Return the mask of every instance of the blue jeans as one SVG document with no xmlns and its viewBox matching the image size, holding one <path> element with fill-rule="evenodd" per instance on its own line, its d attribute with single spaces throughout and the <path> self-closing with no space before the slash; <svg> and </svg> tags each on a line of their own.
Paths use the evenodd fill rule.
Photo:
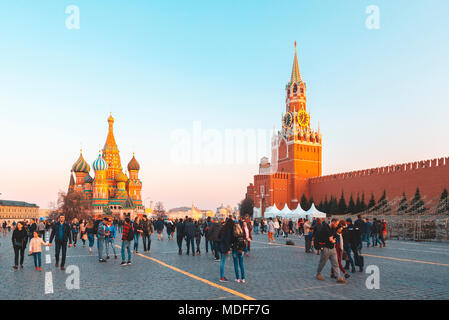
<svg viewBox="0 0 449 320">
<path fill-rule="evenodd" d="M 243 260 L 243 256 L 242 252 L 233 252 L 232 254 L 233 258 L 235 273 L 236 279 L 240 279 L 239 276 L 239 268 L 240 266 L 241 275 L 241 279 L 245 279 L 245 272 Z"/>
<path fill-rule="evenodd" d="M 190 244 L 192 249 L 192 254 L 196 253 L 195 252 L 194 243 L 194 237 L 188 237 L 187 235 L 186 239 L 187 245 L 187 254 L 189 254 Z"/>
<path fill-rule="evenodd" d="M 135 233 L 134 236 L 134 250 L 137 251 L 138 251 L 138 248 L 140 235 L 139 233 Z"/>
<path fill-rule="evenodd" d="M 254 230 L 256 234 L 259 234 L 259 226 L 254 226 Z"/>
<path fill-rule="evenodd" d="M 33 255 L 34 263 L 35 267 L 41 267 L 41 252 L 35 252 L 31 255 Z"/>
<path fill-rule="evenodd" d="M 105 245 L 105 238 L 97 238 L 98 255 L 99 259 L 102 259 L 103 253 L 103 249 Z"/>
<path fill-rule="evenodd" d="M 377 233 L 373 233 L 372 236 L 372 238 L 373 246 L 381 243 L 381 242 Z"/>
<path fill-rule="evenodd" d="M 369 233 L 364 233 L 362 241 L 363 242 L 364 240 L 367 244 L 368 247 L 370 244 L 370 238 Z"/>
<path fill-rule="evenodd" d="M 116 252 L 114 244 L 114 239 L 110 238 L 107 238 L 105 242 L 106 246 L 106 255 L 109 256 L 109 247 L 113 247 L 112 248 L 114 255 L 115 256 L 116 256 Z"/>
<path fill-rule="evenodd" d="M 91 249 L 94 245 L 95 237 L 94 239 L 94 234 L 87 233 L 89 234 L 87 234 L 89 245 L 89 246 Z"/>
<path fill-rule="evenodd" d="M 226 259 L 228 256 L 228 254 L 226 253 L 222 253 L 220 252 L 221 257 L 220 266 L 220 278 L 224 278 L 224 268 L 226 260 Z"/>
<path fill-rule="evenodd" d="M 123 240 L 122 242 L 121 251 L 122 261 L 125 262 L 125 248 L 127 248 L 128 256 L 128 261 L 131 261 L 131 256 L 130 241 L 126 240 Z"/>
</svg>

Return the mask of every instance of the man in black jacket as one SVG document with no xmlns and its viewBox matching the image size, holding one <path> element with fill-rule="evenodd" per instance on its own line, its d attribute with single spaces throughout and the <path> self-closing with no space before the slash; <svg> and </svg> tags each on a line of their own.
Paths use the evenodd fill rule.
<svg viewBox="0 0 449 320">
<path fill-rule="evenodd" d="M 177 241 L 179 252 L 178 250 L 179 255 L 182 255 L 182 243 L 185 233 L 184 223 L 182 217 L 176 224 L 176 231 Z"/>
<path fill-rule="evenodd" d="M 348 256 L 350 265 L 351 265 L 353 274 L 355 271 L 355 265 L 359 266 L 361 273 L 363 270 L 363 265 L 361 264 L 361 260 L 359 255 L 359 251 L 361 240 L 361 234 L 360 230 L 356 226 L 352 224 L 352 218 L 346 218 L 347 227 L 343 231 L 343 239 L 344 249 Z M 348 260 L 344 269 L 349 269 Z M 352 257 L 352 252 L 354 255 L 354 260 Z"/>
<path fill-rule="evenodd" d="M 219 250 L 219 234 L 222 226 L 221 225 L 217 220 L 217 218 L 215 218 L 211 226 L 207 235 L 207 240 L 208 238 L 211 242 L 211 248 L 213 252 L 215 257 L 215 261 L 220 261 Z"/>
<path fill-rule="evenodd" d="M 185 234 L 187 241 L 187 255 L 189 255 L 190 244 L 192 248 L 192 256 L 196 255 L 195 254 L 194 243 L 195 230 L 195 226 L 193 223 L 192 218 L 189 218 L 185 224 Z"/>
<path fill-rule="evenodd" d="M 365 234 L 366 228 L 366 224 L 364 220 L 362 219 L 360 213 L 357 217 L 359 218 L 354 222 L 354 227 L 358 228 L 360 232 L 360 248 L 362 248 L 362 243 L 363 235 Z"/>
<path fill-rule="evenodd" d="M 144 248 L 144 252 L 150 251 L 151 243 L 151 235 L 155 234 L 154 233 L 153 225 L 152 225 L 151 221 L 148 220 L 146 215 L 143 215 L 143 219 L 142 223 L 143 231 L 142 237 Z"/>
<path fill-rule="evenodd" d="M 55 223 L 52 229 L 51 235 L 49 240 L 50 246 L 54 238 L 55 240 L 55 254 L 56 262 L 55 266 L 59 268 L 59 255 L 62 248 L 61 270 L 65 270 L 65 263 L 67 246 L 67 242 L 69 242 L 69 247 L 72 247 L 71 230 L 69 224 L 65 223 L 65 216 L 61 215 L 59 218 L 59 222 Z"/>
</svg>

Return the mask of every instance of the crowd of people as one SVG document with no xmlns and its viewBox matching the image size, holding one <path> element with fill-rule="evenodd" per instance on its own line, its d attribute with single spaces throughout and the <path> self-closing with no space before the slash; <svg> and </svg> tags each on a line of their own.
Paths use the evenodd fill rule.
<svg viewBox="0 0 449 320">
<path fill-rule="evenodd" d="M 317 218 L 296 220 L 275 218 L 261 218 L 251 219 L 247 216 L 236 219 L 230 216 L 225 219 L 210 217 L 196 221 L 186 216 L 184 219 L 150 219 L 145 215 L 141 217 L 118 219 L 110 217 L 92 218 L 68 221 L 61 215 L 56 221 L 32 220 L 0 224 L 4 237 L 12 230 L 12 242 L 14 253 L 14 269 L 23 268 L 24 256 L 27 245 L 29 249 L 29 255 L 33 257 L 35 269 L 41 271 L 41 258 L 42 246 L 51 246 L 54 242 L 55 252 L 55 266 L 65 270 L 67 247 L 75 246 L 80 242 L 93 254 L 95 239 L 99 263 L 104 263 L 112 257 L 118 260 L 118 251 L 116 247 L 120 248 L 121 266 L 132 265 L 132 252 L 139 254 L 140 237 L 142 238 L 143 252 L 150 253 L 152 237 L 156 232 L 158 241 L 163 241 L 165 229 L 168 241 L 176 239 L 179 255 L 201 255 L 201 243 L 203 239 L 206 254 L 210 249 L 214 261 L 220 262 L 219 273 L 219 282 L 229 282 L 223 273 L 227 259 L 232 253 L 235 275 L 235 281 L 245 283 L 244 257 L 248 256 L 251 248 L 252 234 L 268 234 L 268 244 L 276 243 L 275 238 L 294 236 L 304 237 L 306 253 L 317 253 L 320 257 L 316 278 L 323 281 L 321 272 L 327 261 L 331 261 L 331 277 L 337 279 L 337 283 L 345 283 L 350 276 L 348 272 L 356 273 L 356 266 L 363 272 L 363 257 L 361 253 L 364 241 L 367 245 L 385 247 L 386 222 L 373 218 L 372 222 L 367 218 L 359 217 L 353 224 L 351 218 L 344 220 L 332 219 L 331 221 Z M 51 232 L 47 243 L 43 239 L 46 231 Z M 121 246 L 114 245 L 118 236 L 121 241 Z"/>
</svg>

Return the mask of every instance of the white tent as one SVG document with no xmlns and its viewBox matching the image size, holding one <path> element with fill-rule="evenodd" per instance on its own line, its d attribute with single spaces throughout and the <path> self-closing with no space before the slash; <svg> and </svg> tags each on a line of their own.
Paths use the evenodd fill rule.
<svg viewBox="0 0 449 320">
<path fill-rule="evenodd" d="M 303 218 L 304 219 L 306 215 L 306 211 L 303 210 L 300 204 L 298 204 L 297 208 L 293 211 L 292 212 L 292 218 L 299 219 L 299 218 Z"/>
<path fill-rule="evenodd" d="M 273 217 L 273 218 L 279 216 L 281 211 L 277 208 L 275 204 L 272 205 L 274 206 L 267 207 L 264 212 L 264 218 L 268 218 Z"/>
<path fill-rule="evenodd" d="M 306 215 L 308 215 L 310 219 L 311 218 L 315 217 L 316 218 L 326 218 L 326 213 L 324 213 L 318 210 L 312 202 L 312 205 L 310 209 L 306 212 Z"/>
<path fill-rule="evenodd" d="M 284 207 L 279 213 L 279 216 L 282 218 L 289 218 L 290 214 L 291 215 L 292 212 L 288 207 L 286 203 Z"/>
</svg>

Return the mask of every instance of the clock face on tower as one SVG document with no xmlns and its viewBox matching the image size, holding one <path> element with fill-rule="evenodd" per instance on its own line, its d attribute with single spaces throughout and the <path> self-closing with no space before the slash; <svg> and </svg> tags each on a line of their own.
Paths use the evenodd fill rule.
<svg viewBox="0 0 449 320">
<path fill-rule="evenodd" d="M 287 129 L 291 128 L 292 127 L 293 119 L 293 114 L 292 116 L 291 112 L 288 112 L 284 115 L 283 120 L 283 127 Z"/>
<path fill-rule="evenodd" d="M 298 112 L 297 116 L 297 120 L 298 124 L 302 127 L 304 127 L 308 126 L 309 122 L 309 116 L 305 110 L 302 110 Z"/>
</svg>

